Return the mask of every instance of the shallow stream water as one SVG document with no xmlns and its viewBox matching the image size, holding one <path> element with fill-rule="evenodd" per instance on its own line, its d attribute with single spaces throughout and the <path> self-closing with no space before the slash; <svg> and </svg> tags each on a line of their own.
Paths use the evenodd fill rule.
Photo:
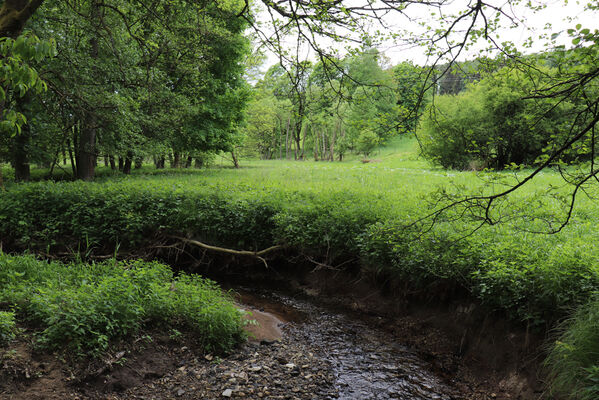
<svg viewBox="0 0 599 400">
<path fill-rule="evenodd" d="M 266 313 L 270 313 L 283 322 L 281 329 L 283 334 L 292 340 L 302 342 L 310 352 L 327 363 L 334 377 L 334 387 L 339 399 L 357 399 L 447 400 L 460 398 L 453 389 L 445 384 L 431 371 L 431 367 L 413 351 L 398 343 L 398 339 L 369 323 L 367 319 L 361 320 L 355 316 L 316 303 L 312 301 L 279 294 L 267 293 L 245 292 L 243 299 L 244 303 Z"/>
</svg>

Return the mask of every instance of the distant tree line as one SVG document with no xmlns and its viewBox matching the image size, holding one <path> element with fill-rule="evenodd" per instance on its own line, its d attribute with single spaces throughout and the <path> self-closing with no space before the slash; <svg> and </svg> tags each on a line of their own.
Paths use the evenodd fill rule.
<svg viewBox="0 0 599 400">
<path fill-rule="evenodd" d="M 352 152 L 368 156 L 376 147 L 397 134 L 415 131 L 418 116 L 428 99 L 428 94 L 422 95 L 426 70 L 407 62 L 390 67 L 382 54 L 374 48 L 366 47 L 360 51 L 341 59 L 325 59 L 315 63 L 306 61 L 297 65 L 291 70 L 286 70 L 279 65 L 272 66 L 254 88 L 252 98 L 247 109 L 244 130 L 246 134 L 244 148 L 246 152 L 267 159 L 287 159 L 342 160 L 347 153 Z"/>
</svg>

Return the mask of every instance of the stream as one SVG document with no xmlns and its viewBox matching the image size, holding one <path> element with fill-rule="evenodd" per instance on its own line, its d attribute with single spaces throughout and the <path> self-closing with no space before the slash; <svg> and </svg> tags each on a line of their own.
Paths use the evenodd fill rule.
<svg viewBox="0 0 599 400">
<path fill-rule="evenodd" d="M 270 315 L 277 321 L 286 341 L 301 343 L 307 350 L 326 364 L 333 378 L 332 382 L 333 392 L 329 398 L 356 399 L 447 400 L 459 398 L 455 390 L 447 386 L 429 370 L 427 363 L 419 358 L 415 352 L 397 342 L 397 339 L 365 320 L 361 320 L 355 316 L 320 305 L 312 301 L 275 293 L 259 293 L 241 289 L 241 302 L 260 313 L 263 325 L 269 323 L 264 321 L 264 315 Z"/>
</svg>

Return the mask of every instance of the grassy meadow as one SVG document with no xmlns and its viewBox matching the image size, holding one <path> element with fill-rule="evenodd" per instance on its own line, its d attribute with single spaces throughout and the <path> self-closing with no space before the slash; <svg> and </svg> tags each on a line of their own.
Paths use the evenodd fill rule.
<svg viewBox="0 0 599 400">
<path fill-rule="evenodd" d="M 593 199 L 598 189 L 591 184 L 578 199 L 572 218 L 563 230 L 555 235 L 529 232 L 554 227 L 563 216 L 571 187 L 565 185 L 557 172 L 545 171 L 494 209 L 495 216 L 503 216 L 503 223 L 476 229 L 479 222 L 458 210 L 444 214 L 424 231 L 421 225 L 413 226 L 409 223 L 431 212 L 431 201 L 439 193 L 462 195 L 470 193 L 493 193 L 515 183 L 529 171 L 521 170 L 496 173 L 442 170 L 419 158 L 417 142 L 408 138 L 399 138 L 372 156 L 367 164 L 358 156 L 339 162 L 241 160 L 241 168 L 237 170 L 217 158 L 215 165 L 208 169 L 161 170 L 145 167 L 129 176 L 117 175 L 101 169 L 96 182 L 38 182 L 23 184 L 8 184 L 0 196 L 0 235 L 4 250 L 13 252 L 30 251 L 45 254 L 111 254 L 117 249 L 123 254 L 150 248 L 155 240 L 185 235 L 212 245 L 248 250 L 258 250 L 278 244 L 283 245 L 292 253 L 305 255 L 328 265 L 358 265 L 362 275 L 398 283 L 429 300 L 447 298 L 447 292 L 465 294 L 491 310 L 533 327 L 548 329 L 594 297 L 599 287 L 599 212 Z M 11 316 L 4 316 L 8 327 Z"/>
<path fill-rule="evenodd" d="M 593 187 L 586 188 L 588 196 L 579 196 L 571 222 L 558 234 L 535 234 L 528 230 L 547 230 L 546 219 L 565 216 L 562 194 L 567 194 L 571 188 L 563 184 L 558 174 L 550 171 L 543 172 L 497 208 L 496 213 L 506 215 L 505 222 L 477 230 L 478 221 L 449 213 L 440 218 L 426 235 L 406 224 L 431 212 L 431 200 L 440 189 L 456 194 L 492 193 L 521 178 L 527 171 L 494 173 L 449 171 L 434 167 L 418 157 L 418 144 L 412 139 L 403 137 L 374 153 L 367 164 L 358 157 L 340 162 L 242 160 L 239 171 L 217 162 L 212 168 L 197 170 L 155 170 L 147 166 L 129 176 L 103 174 L 93 183 L 74 182 L 9 185 L 0 202 L 0 230 L 5 248 L 46 252 L 101 249 L 105 251 L 141 249 L 156 235 L 189 235 L 210 244 L 250 250 L 282 244 L 299 253 L 306 253 L 334 266 L 352 259 L 367 273 L 385 274 L 430 292 L 436 287 L 456 287 L 466 290 L 485 304 L 514 318 L 535 325 L 550 325 L 579 304 L 586 302 L 599 286 L 599 251 L 594 245 L 599 237 L 599 214 L 591 197 L 597 190 Z M 554 188 L 554 195 L 547 195 L 548 188 Z M 492 175 L 496 183 L 486 184 Z"/>
</svg>

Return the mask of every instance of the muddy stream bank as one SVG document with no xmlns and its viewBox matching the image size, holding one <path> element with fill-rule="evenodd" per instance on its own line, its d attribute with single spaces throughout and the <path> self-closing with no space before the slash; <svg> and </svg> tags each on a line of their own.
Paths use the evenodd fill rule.
<svg viewBox="0 0 599 400">
<path fill-rule="evenodd" d="M 281 282 L 240 284 L 236 279 L 224 280 L 213 276 L 235 295 L 239 307 L 248 311 L 250 340 L 229 356 L 207 354 L 180 338 L 157 333 L 150 342 L 137 341 L 126 350 L 126 355 L 98 374 L 87 375 L 82 379 L 52 356 L 32 353 L 25 343 L 18 343 L 13 347 L 10 359 L 3 359 L 3 374 L 0 378 L 0 399 L 145 399 L 225 399 L 230 398 L 263 399 L 365 399 L 442 400 L 538 399 L 541 393 L 536 375 L 538 360 L 528 333 L 511 330 L 500 322 L 474 316 L 477 307 L 465 305 L 435 307 L 427 306 L 401 311 L 395 297 L 385 298 L 378 291 L 358 280 L 314 274 L 302 276 L 302 283 L 291 278 Z M 342 287 L 331 282 L 343 282 Z"/>
</svg>

